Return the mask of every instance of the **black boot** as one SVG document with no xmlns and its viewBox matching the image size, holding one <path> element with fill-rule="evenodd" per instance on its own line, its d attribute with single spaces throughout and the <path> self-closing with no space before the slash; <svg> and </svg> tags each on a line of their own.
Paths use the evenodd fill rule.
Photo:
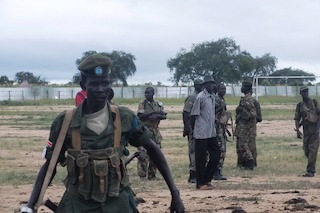
<svg viewBox="0 0 320 213">
<path fill-rule="evenodd" d="M 196 183 L 196 172 L 194 171 L 190 171 L 188 181 L 190 183 Z"/>
</svg>

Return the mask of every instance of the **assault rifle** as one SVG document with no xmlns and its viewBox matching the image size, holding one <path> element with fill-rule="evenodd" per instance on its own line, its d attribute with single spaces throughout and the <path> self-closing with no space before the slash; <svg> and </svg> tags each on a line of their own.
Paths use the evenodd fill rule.
<svg viewBox="0 0 320 213">
<path fill-rule="evenodd" d="M 137 151 L 128 157 L 125 162 L 125 166 L 127 166 L 132 160 L 140 155 L 140 151 L 139 150 Z"/>
</svg>

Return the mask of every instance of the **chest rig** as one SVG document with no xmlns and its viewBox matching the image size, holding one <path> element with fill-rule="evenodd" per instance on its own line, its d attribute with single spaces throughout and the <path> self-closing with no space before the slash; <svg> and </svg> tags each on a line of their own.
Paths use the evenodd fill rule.
<svg viewBox="0 0 320 213">
<path fill-rule="evenodd" d="M 110 105 L 111 111 L 115 114 L 114 125 L 115 129 L 114 132 L 113 147 L 102 149 L 81 149 L 81 143 L 80 128 L 72 128 L 72 144 L 73 148 L 66 151 L 68 152 L 67 159 L 67 166 L 68 176 L 65 182 L 66 187 L 68 192 L 75 195 L 81 195 L 86 200 L 93 200 L 99 202 L 105 202 L 108 197 L 118 197 L 121 189 L 121 185 L 125 186 L 129 184 L 128 178 L 124 164 L 124 161 L 122 157 L 123 148 L 121 144 L 121 120 L 118 107 L 114 105 Z"/>
</svg>

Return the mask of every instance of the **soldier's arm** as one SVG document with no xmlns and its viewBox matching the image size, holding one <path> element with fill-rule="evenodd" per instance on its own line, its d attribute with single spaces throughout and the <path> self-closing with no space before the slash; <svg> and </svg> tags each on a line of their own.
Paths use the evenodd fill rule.
<svg viewBox="0 0 320 213">
<path fill-rule="evenodd" d="M 170 170 L 167 162 L 162 152 L 158 146 L 150 139 L 150 142 L 144 144 L 143 147 L 147 150 L 148 154 L 157 167 L 159 171 L 163 177 L 171 193 L 172 197 L 171 206 L 170 205 L 171 212 L 183 213 L 184 211 L 184 206 L 180 197 L 179 191 L 174 181 Z"/>
</svg>

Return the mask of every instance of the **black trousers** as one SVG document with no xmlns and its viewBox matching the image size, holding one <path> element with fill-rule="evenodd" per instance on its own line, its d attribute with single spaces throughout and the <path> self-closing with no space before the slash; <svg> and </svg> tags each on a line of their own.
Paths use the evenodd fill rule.
<svg viewBox="0 0 320 213">
<path fill-rule="evenodd" d="M 213 179 L 214 172 L 218 169 L 218 166 L 220 158 L 221 153 L 216 137 L 212 138 L 202 139 L 195 139 L 195 154 L 197 181 L 197 188 L 202 186 L 209 182 Z"/>
</svg>

